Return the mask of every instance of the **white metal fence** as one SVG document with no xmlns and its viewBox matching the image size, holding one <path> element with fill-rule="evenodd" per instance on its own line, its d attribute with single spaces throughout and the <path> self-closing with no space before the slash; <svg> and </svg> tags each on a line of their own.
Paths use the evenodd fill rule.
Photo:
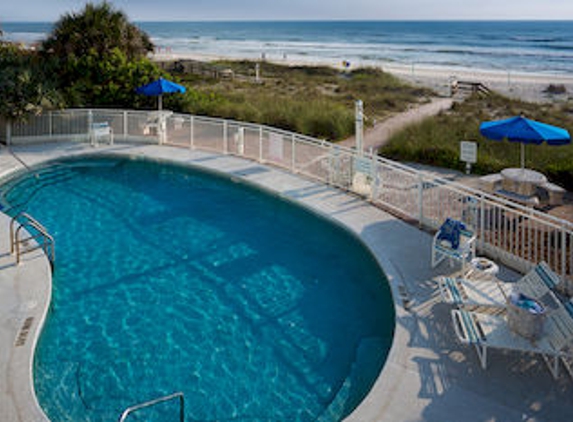
<svg viewBox="0 0 573 422">
<path fill-rule="evenodd" d="M 361 195 L 372 202 L 425 229 L 434 230 L 448 217 L 462 220 L 474 228 L 478 236 L 478 248 L 484 253 L 522 272 L 541 261 L 545 261 L 573 286 L 573 224 L 528 207 L 513 203 L 474 189 L 426 174 L 382 157 L 358 155 L 354 150 L 298 134 L 256 124 L 181 114 L 118 110 L 87 110 L 81 109 L 52 112 L 32 118 L 25 124 L 10 125 L 0 120 L 0 140 L 10 144 L 22 144 L 34 142 L 67 141 L 85 142 L 90 140 L 90 129 L 94 123 L 107 123 L 112 127 L 115 142 L 149 142 L 236 155 L 282 168 Z"/>
</svg>

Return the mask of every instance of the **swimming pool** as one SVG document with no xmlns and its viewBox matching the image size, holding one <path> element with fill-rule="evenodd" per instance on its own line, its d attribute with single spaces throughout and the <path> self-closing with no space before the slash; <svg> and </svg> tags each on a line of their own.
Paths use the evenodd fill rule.
<svg viewBox="0 0 573 422">
<path fill-rule="evenodd" d="M 43 223 L 56 239 L 57 251 L 52 309 L 36 352 L 35 389 L 45 411 L 52 420 L 114 420 L 125 407 L 176 391 L 184 391 L 187 420 L 339 420 L 349 413 L 363 398 L 378 375 L 391 344 L 394 325 L 393 303 L 382 272 L 360 242 L 346 231 L 289 202 L 233 180 L 184 167 L 143 160 L 97 157 L 56 163 L 3 184 L 4 202 L 23 208 Z M 167 420 L 165 415 L 178 414 L 170 403 L 139 414 L 145 420 Z"/>
</svg>

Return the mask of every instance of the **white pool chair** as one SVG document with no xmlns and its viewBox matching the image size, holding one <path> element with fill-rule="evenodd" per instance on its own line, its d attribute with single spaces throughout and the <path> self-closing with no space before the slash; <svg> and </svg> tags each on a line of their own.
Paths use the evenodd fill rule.
<svg viewBox="0 0 573 422">
<path fill-rule="evenodd" d="M 467 229 L 463 223 L 448 218 L 433 237 L 431 259 L 431 266 L 434 268 L 447 258 L 452 266 L 454 260 L 462 263 L 463 270 L 467 262 L 475 258 L 475 247 L 476 235 L 471 231 Z"/>
</svg>

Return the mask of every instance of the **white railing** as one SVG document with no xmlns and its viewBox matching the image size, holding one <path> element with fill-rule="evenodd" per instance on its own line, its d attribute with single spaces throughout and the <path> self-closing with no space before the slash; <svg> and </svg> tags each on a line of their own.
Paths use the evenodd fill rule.
<svg viewBox="0 0 573 422">
<path fill-rule="evenodd" d="M 10 125 L 0 121 L 0 137 L 9 144 L 23 144 L 32 142 L 67 141 L 89 142 L 89 127 L 95 123 L 107 123 L 112 128 L 115 142 L 146 142 L 232 154 L 279 167 L 364 196 L 370 201 L 425 229 L 434 230 L 448 217 L 460 219 L 471 225 L 478 235 L 478 247 L 482 252 L 511 267 L 524 272 L 539 261 L 545 261 L 556 271 L 573 284 L 573 224 L 544 213 L 450 181 L 435 177 L 382 157 L 358 155 L 354 150 L 302 135 L 265 126 L 228 120 L 181 114 L 119 110 L 86 110 L 82 109 L 53 112 L 31 118 L 26 124 Z"/>
</svg>

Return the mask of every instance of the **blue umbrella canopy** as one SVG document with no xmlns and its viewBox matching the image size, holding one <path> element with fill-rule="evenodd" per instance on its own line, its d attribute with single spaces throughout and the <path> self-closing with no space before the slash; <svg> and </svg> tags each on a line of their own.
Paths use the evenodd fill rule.
<svg viewBox="0 0 573 422">
<path fill-rule="evenodd" d="M 485 122 L 481 123 L 479 129 L 481 134 L 487 138 L 495 140 L 502 140 L 506 139 L 512 142 L 518 142 L 522 144 L 521 151 L 521 166 L 524 167 L 524 145 L 529 143 L 538 145 L 545 142 L 551 145 L 563 145 L 571 142 L 571 138 L 569 132 L 565 129 L 528 119 L 522 116 L 517 116 L 507 119 Z"/>
<path fill-rule="evenodd" d="M 162 107 L 162 95 L 168 93 L 183 93 L 187 90 L 185 87 L 174 82 L 167 80 L 163 78 L 160 78 L 150 83 L 136 88 L 136 92 L 148 96 L 158 96 L 158 108 L 161 109 Z"/>
</svg>

